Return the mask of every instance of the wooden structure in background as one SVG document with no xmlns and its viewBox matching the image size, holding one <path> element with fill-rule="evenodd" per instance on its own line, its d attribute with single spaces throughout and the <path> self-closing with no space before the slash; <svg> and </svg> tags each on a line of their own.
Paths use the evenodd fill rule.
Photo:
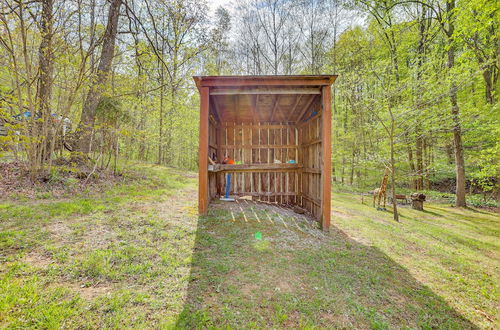
<svg viewBox="0 0 500 330">
<path fill-rule="evenodd" d="M 194 77 L 200 96 L 199 187 L 199 215 L 206 214 L 210 200 L 223 195 L 227 172 L 232 174 L 231 187 L 231 196 L 252 196 L 253 199 L 290 206 L 301 206 L 320 221 L 323 229 L 328 230 L 330 224 L 331 134 L 331 86 L 337 77 L 333 75 L 317 75 L 313 76 L 200 76 Z M 209 166 L 209 157 L 216 157 L 219 162 L 227 155 L 238 163 L 231 165 L 218 164 Z"/>
</svg>

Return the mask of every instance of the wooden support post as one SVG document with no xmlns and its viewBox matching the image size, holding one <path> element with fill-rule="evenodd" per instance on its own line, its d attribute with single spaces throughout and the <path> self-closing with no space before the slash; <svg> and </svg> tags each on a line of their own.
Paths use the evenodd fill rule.
<svg viewBox="0 0 500 330">
<path fill-rule="evenodd" d="M 322 181 L 321 212 L 322 212 L 321 219 L 322 229 L 329 232 L 331 213 L 331 86 L 322 86 L 322 104 L 323 108 L 322 119 L 322 171 L 321 177 Z"/>
<path fill-rule="evenodd" d="M 198 205 L 199 215 L 206 215 L 208 210 L 208 204 L 209 200 L 208 195 L 208 144 L 209 137 L 208 135 L 209 125 L 209 87 L 200 87 L 200 113 L 199 146 L 199 180 Z"/>
</svg>

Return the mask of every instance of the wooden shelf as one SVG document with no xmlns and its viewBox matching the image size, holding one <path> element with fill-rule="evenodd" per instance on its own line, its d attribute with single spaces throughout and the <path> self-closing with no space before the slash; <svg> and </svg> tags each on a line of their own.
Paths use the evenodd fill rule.
<svg viewBox="0 0 500 330">
<path fill-rule="evenodd" d="M 298 164 L 280 163 L 278 164 L 217 164 L 209 167 L 209 172 L 277 172 L 294 171 L 299 169 L 303 167 Z"/>
</svg>

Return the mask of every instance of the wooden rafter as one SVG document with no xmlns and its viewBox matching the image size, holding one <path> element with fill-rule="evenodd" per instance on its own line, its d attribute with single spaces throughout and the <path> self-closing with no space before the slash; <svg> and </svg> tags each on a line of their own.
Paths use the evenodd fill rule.
<svg viewBox="0 0 500 330">
<path fill-rule="evenodd" d="M 250 97 L 251 99 L 251 104 L 250 106 L 252 114 L 253 120 L 254 122 L 258 122 L 260 121 L 260 117 L 258 111 L 257 112 L 257 107 L 259 95 L 256 95 L 254 99 L 251 95 Z"/>
<path fill-rule="evenodd" d="M 279 100 L 280 96 L 278 95 L 276 95 L 275 99 L 271 113 L 270 117 L 269 122 L 271 122 L 273 121 L 276 110 L 278 108 Z"/>
<path fill-rule="evenodd" d="M 297 122 L 298 123 L 309 108 L 314 100 L 315 100 L 315 96 L 313 95 L 303 108 L 296 120 Z"/>
<path fill-rule="evenodd" d="M 296 99 L 296 101 L 291 110 L 288 117 L 287 121 L 291 121 L 291 119 L 293 115 L 294 114 L 297 107 L 301 100 L 303 95 L 299 95 Z"/>
<path fill-rule="evenodd" d="M 224 118 L 224 113 L 223 109 L 220 105 L 218 99 L 219 98 L 215 98 L 217 97 L 213 98 L 213 103 L 218 113 L 219 118 L 220 118 L 219 122 L 222 122 Z"/>
<path fill-rule="evenodd" d="M 215 116 L 217 121 L 220 122 L 221 120 L 221 118 L 219 114 L 218 108 L 213 97 L 210 97 L 210 108 L 213 109 L 213 112 Z"/>
</svg>

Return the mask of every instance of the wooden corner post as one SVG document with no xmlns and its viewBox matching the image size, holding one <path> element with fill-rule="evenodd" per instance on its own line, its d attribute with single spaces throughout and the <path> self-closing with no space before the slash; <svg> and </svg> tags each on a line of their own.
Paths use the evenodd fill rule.
<svg viewBox="0 0 500 330">
<path fill-rule="evenodd" d="M 322 169 L 321 176 L 322 184 L 321 191 L 322 189 L 321 204 L 321 223 L 323 231 L 329 231 L 331 214 L 331 85 L 322 86 L 322 105 L 323 109 L 322 120 Z"/>
<path fill-rule="evenodd" d="M 206 215 L 208 210 L 208 202 L 209 204 L 208 195 L 208 147 L 209 149 L 208 140 L 209 118 L 209 87 L 200 87 L 200 111 L 199 146 L 199 178 L 198 201 L 198 207 L 199 215 Z"/>
</svg>

